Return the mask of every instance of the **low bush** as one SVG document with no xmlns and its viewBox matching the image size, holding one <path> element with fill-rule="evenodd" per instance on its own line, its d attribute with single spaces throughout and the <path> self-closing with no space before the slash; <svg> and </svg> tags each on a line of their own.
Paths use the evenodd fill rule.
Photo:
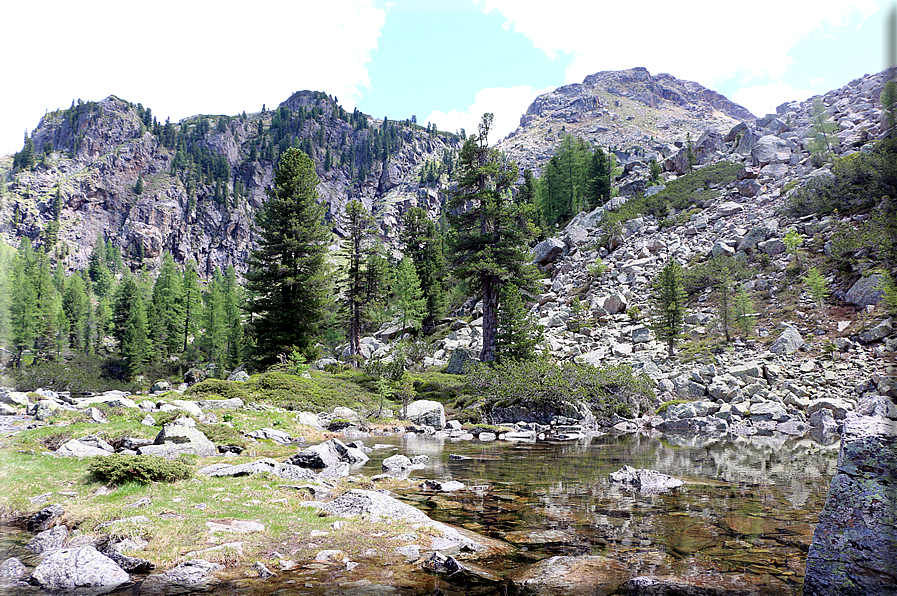
<svg viewBox="0 0 897 596">
<path fill-rule="evenodd" d="M 483 411 L 488 412 L 497 407 L 508 407 L 512 406 L 535 407 L 550 405 L 560 406 L 571 401 L 586 401 L 594 413 L 598 418 L 607 418 L 614 414 L 629 416 L 636 410 L 644 410 L 649 407 L 653 396 L 650 380 L 645 375 L 635 375 L 629 365 L 617 365 L 598 368 L 592 366 L 572 363 L 556 363 L 544 358 L 532 361 L 512 361 L 490 366 L 481 364 L 470 369 L 466 376 L 468 392 L 483 400 Z"/>
<path fill-rule="evenodd" d="M 210 378 L 202 381 L 190 387 L 186 393 L 191 396 L 198 399 L 228 399 L 239 398 L 245 401 L 248 397 L 245 387 L 246 383 Z"/>
<path fill-rule="evenodd" d="M 136 388 L 134 384 L 123 380 L 120 375 L 119 362 L 100 356 L 75 355 L 71 360 L 39 363 L 15 371 L 16 386 L 22 391 L 31 391 L 41 387 L 59 391 L 69 391 L 75 394 L 113 390 L 129 391 L 134 392 Z"/>
<path fill-rule="evenodd" d="M 88 466 L 88 470 L 94 477 L 103 482 L 114 484 L 122 484 L 128 482 L 150 483 L 155 482 L 173 482 L 190 478 L 192 474 L 192 468 L 185 462 L 178 460 L 170 460 L 159 456 L 114 454 L 109 456 L 92 458 Z"/>
</svg>

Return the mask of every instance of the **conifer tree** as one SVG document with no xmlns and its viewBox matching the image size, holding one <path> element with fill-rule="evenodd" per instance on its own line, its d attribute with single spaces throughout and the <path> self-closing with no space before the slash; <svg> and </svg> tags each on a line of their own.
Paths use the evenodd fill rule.
<svg viewBox="0 0 897 596">
<path fill-rule="evenodd" d="M 442 316 L 445 306 L 445 293 L 442 280 L 445 264 L 442 237 L 436 225 L 421 207 L 412 207 L 403 215 L 403 226 L 400 236 L 404 252 L 413 262 L 423 294 L 426 300 L 426 313 L 422 323 L 422 329 L 426 332 L 433 328 L 437 319 Z"/>
<path fill-rule="evenodd" d="M 185 265 L 183 273 L 183 280 L 181 290 L 181 306 L 183 310 L 180 338 L 182 345 L 181 352 L 188 354 L 188 350 L 190 337 L 197 335 L 202 308 L 202 301 L 201 292 L 198 282 L 198 275 L 196 271 L 196 263 L 190 259 Z"/>
<path fill-rule="evenodd" d="M 483 312 L 483 345 L 480 360 L 486 362 L 494 360 L 495 340 L 500 288 L 507 283 L 523 286 L 530 285 L 536 273 L 530 262 L 527 243 L 535 235 L 526 213 L 510 197 L 510 188 L 517 177 L 517 166 L 488 145 L 488 135 L 493 119 L 492 114 L 485 114 L 479 128 L 479 134 L 469 136 L 461 151 L 456 172 L 456 190 L 449 203 L 451 225 L 453 229 L 452 250 L 455 275 L 481 296 Z"/>
<path fill-rule="evenodd" d="M 12 341 L 16 351 L 16 360 L 20 365 L 23 352 L 33 348 L 38 334 L 39 326 L 37 291 L 34 282 L 34 269 L 36 265 L 36 260 L 30 240 L 27 236 L 22 239 L 13 263 L 12 280 L 13 280 L 10 313 Z"/>
<path fill-rule="evenodd" d="M 596 147 L 590 159 L 588 179 L 588 208 L 592 209 L 607 202 L 609 200 L 611 192 L 611 164 L 604 152 L 600 147 Z"/>
<path fill-rule="evenodd" d="M 219 269 L 216 269 L 203 297 L 203 331 L 200 344 L 209 361 L 216 365 L 216 372 L 220 376 L 225 367 L 227 356 L 227 326 L 225 316 L 225 305 L 223 287 L 224 281 Z"/>
<path fill-rule="evenodd" d="M 121 352 L 127 375 L 132 378 L 141 372 L 145 363 L 149 360 L 151 350 L 147 330 L 147 324 L 146 311 L 143 299 L 138 296 L 131 302 L 124 327 L 124 331 L 122 335 Z"/>
<path fill-rule="evenodd" d="M 543 341 L 543 327 L 537 324 L 525 309 L 519 288 L 512 284 L 506 284 L 501 291 L 501 296 L 496 335 L 495 361 L 499 362 L 508 360 L 521 361 L 535 359 L 537 346 Z"/>
<path fill-rule="evenodd" d="M 327 242 L 331 234 L 322 222 L 326 207 L 318 202 L 317 186 L 319 182 L 312 160 L 300 149 L 290 148 L 281 157 L 274 179 L 274 186 L 268 190 L 268 200 L 256 213 L 256 224 L 259 234 L 259 248 L 251 253 L 246 274 L 246 286 L 253 298 L 247 307 L 251 314 L 250 331 L 253 338 L 256 362 L 260 365 L 272 364 L 279 354 L 295 351 L 312 356 L 314 343 L 323 321 L 330 292 L 330 285 L 326 273 Z"/>
<path fill-rule="evenodd" d="M 11 318 L 10 311 L 13 289 L 13 276 L 15 257 L 15 250 L 4 242 L 0 242 L 0 347 L 12 347 L 11 342 L 12 333 L 11 330 Z"/>
<path fill-rule="evenodd" d="M 182 347 L 183 319 L 184 315 L 183 300 L 183 279 L 174 262 L 172 255 L 166 252 L 163 257 L 162 265 L 153 287 L 151 303 L 148 316 L 151 339 L 155 348 L 163 358 L 178 353 Z"/>
<path fill-rule="evenodd" d="M 736 294 L 734 298 L 734 317 L 735 323 L 739 328 L 745 337 L 749 336 L 754 324 L 754 316 L 755 312 L 753 302 L 746 289 L 742 286 Z"/>
<path fill-rule="evenodd" d="M 368 257 L 375 251 L 374 220 L 359 201 L 353 200 L 346 205 L 341 222 L 346 234 L 342 247 L 342 253 L 346 260 L 341 276 L 341 291 L 343 306 L 343 317 L 346 322 L 347 335 L 349 340 L 349 354 L 354 357 L 359 354 L 361 331 L 365 308 L 369 301 Z"/>
<path fill-rule="evenodd" d="M 66 318 L 69 331 L 68 345 L 74 350 L 86 351 L 89 342 L 87 325 L 88 321 L 88 314 L 91 309 L 90 300 L 85 288 L 83 280 L 80 275 L 74 274 L 67 279 L 62 302 L 62 308 Z"/>
<path fill-rule="evenodd" d="M 674 346 L 683 330 L 687 294 L 684 289 L 682 268 L 675 260 L 671 260 L 661 271 L 652 283 L 651 299 L 653 304 L 653 317 L 652 327 L 660 340 L 667 344 L 670 357 L 674 356 Z"/>
<path fill-rule="evenodd" d="M 227 330 L 227 366 L 232 369 L 243 363 L 244 339 L 242 316 L 240 305 L 242 301 L 240 293 L 240 287 L 238 283 L 235 268 L 231 264 L 228 268 L 224 284 L 224 307 Z"/>
<path fill-rule="evenodd" d="M 400 261 L 397 269 L 395 290 L 396 298 L 396 310 L 400 318 L 400 324 L 403 331 L 409 326 L 415 330 L 419 329 L 427 310 L 427 301 L 423 294 L 415 268 L 410 258 L 406 256 Z"/>
</svg>

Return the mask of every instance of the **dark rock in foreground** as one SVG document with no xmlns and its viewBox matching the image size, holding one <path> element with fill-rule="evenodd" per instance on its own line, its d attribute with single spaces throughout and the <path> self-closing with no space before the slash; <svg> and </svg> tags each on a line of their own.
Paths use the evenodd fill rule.
<svg viewBox="0 0 897 596">
<path fill-rule="evenodd" d="M 804 596 L 880 596 L 897 594 L 897 464 L 897 420 L 881 416 L 852 416 L 845 420 L 838 462 L 838 470 L 831 483 L 827 500 L 819 519 L 808 555 L 804 591 Z"/>
</svg>

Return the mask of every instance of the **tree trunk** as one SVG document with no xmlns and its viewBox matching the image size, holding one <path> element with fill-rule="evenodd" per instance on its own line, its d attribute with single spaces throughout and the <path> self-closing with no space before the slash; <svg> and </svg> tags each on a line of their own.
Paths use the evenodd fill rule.
<svg viewBox="0 0 897 596">
<path fill-rule="evenodd" d="M 480 356 L 481 362 L 490 362 L 494 360 L 494 348 L 496 331 L 498 286 L 497 279 L 491 275 L 484 275 L 482 284 L 483 292 L 483 347 Z"/>
</svg>

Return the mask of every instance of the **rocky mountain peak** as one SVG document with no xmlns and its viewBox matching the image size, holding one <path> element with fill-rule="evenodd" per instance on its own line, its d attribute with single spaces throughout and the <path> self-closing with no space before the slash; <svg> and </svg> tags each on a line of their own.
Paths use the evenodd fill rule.
<svg viewBox="0 0 897 596">
<path fill-rule="evenodd" d="M 709 128 L 724 133 L 740 121 L 752 121 L 756 118 L 745 108 L 695 82 L 681 80 L 669 74 L 653 75 L 642 66 L 627 70 L 600 72 L 587 76 L 581 84 L 566 85 L 536 98 L 521 119 L 520 126 L 497 145 L 516 159 L 522 168 L 529 168 L 536 172 L 549 160 L 563 135 L 574 134 L 593 144 L 635 154 L 657 151 L 665 145 L 684 142 L 688 134 L 696 139 Z"/>
</svg>

